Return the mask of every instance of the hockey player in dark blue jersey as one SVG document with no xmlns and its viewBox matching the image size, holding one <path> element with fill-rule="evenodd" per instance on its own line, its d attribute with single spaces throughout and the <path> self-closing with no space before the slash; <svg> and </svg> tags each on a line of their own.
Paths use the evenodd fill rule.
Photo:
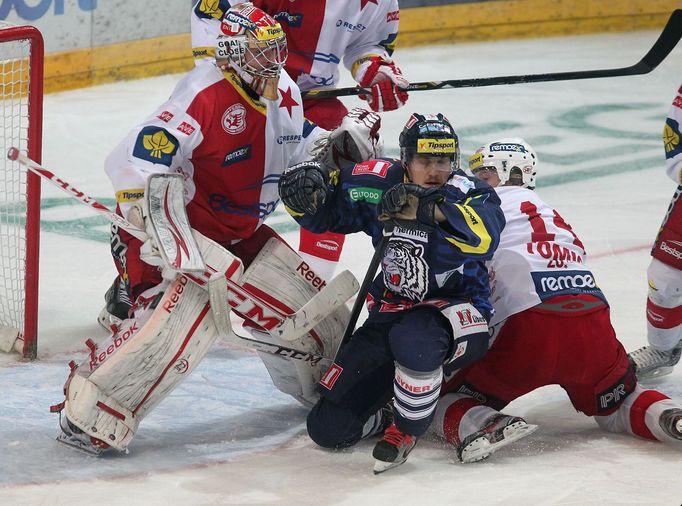
<svg viewBox="0 0 682 506">
<path fill-rule="evenodd" d="M 488 347 L 488 320 L 490 313 L 488 277 L 484 262 L 492 257 L 505 222 L 496 192 L 485 183 L 465 176 L 459 168 L 459 141 L 450 123 L 443 115 L 411 115 L 400 136 L 401 160 L 378 159 L 331 171 L 317 162 L 308 162 L 291 167 L 282 175 L 279 185 L 281 199 L 292 216 L 303 227 L 317 233 L 329 230 L 343 234 L 364 231 L 378 244 L 386 222 L 394 226 L 382 260 L 382 270 L 371 285 L 367 298 L 369 317 L 341 350 L 318 386 L 321 396 L 307 418 L 308 435 L 320 446 L 340 449 L 385 429 L 384 436 L 374 449 L 375 474 L 402 463 L 432 421 L 443 375 L 470 364 L 484 356 Z M 394 397 L 393 411 L 386 408 Z"/>
</svg>

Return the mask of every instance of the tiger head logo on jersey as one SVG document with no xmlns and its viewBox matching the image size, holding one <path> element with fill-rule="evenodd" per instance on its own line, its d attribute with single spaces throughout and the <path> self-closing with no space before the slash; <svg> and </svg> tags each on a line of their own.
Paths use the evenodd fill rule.
<svg viewBox="0 0 682 506">
<path fill-rule="evenodd" d="M 384 282 L 388 289 L 413 301 L 422 301 L 427 291 L 429 269 L 424 257 L 425 250 L 423 245 L 419 245 L 409 240 L 392 238 L 382 261 L 382 267 Z"/>
</svg>

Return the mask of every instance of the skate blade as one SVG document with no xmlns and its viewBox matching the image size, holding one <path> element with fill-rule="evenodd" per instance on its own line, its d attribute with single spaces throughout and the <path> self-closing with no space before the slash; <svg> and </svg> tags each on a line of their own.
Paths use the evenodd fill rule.
<svg viewBox="0 0 682 506">
<path fill-rule="evenodd" d="M 388 470 L 396 467 L 405 463 L 407 459 L 404 459 L 399 461 L 393 462 L 387 462 L 376 460 L 374 465 L 373 472 L 376 475 L 380 474 Z"/>
<path fill-rule="evenodd" d="M 662 366 L 657 368 L 645 371 L 638 371 L 637 376 L 638 380 L 643 381 L 647 380 L 656 379 L 668 375 L 672 373 L 674 368 L 673 366 Z"/>
<path fill-rule="evenodd" d="M 59 443 L 64 445 L 70 448 L 78 450 L 91 456 L 99 456 L 104 450 L 101 448 L 96 447 L 79 439 L 66 435 L 68 434 L 61 433 L 55 438 Z"/>
<path fill-rule="evenodd" d="M 531 434 L 538 429 L 538 425 L 530 424 L 520 421 L 512 424 L 504 428 L 503 433 L 503 439 L 494 443 L 492 443 L 483 436 L 475 440 L 468 446 L 467 450 L 462 453 L 461 462 L 466 463 L 476 462 L 484 459 L 505 446 Z"/>
</svg>

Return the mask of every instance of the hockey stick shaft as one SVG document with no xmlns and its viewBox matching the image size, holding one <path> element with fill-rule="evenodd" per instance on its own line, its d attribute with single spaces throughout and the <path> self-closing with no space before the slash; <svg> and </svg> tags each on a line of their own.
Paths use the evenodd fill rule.
<svg viewBox="0 0 682 506">
<path fill-rule="evenodd" d="M 337 355 L 340 350 L 350 339 L 355 329 L 356 324 L 363 306 L 370 286 L 375 276 L 377 270 L 392 234 L 393 224 L 385 226 L 381 240 L 377 245 L 357 295 L 355 302 L 351 311 L 350 317 L 337 351 Z"/>
<path fill-rule="evenodd" d="M 70 196 L 99 213 L 103 215 L 109 220 L 127 231 L 132 235 L 141 241 L 145 241 L 148 237 L 146 233 L 121 216 L 116 214 L 93 198 L 81 191 L 43 167 L 23 154 L 15 147 L 11 147 L 8 152 L 7 157 L 11 160 L 16 161 L 25 166 L 30 171 L 53 184 Z"/>
<path fill-rule="evenodd" d="M 261 323 L 266 329 L 270 331 L 281 326 L 285 327 L 280 337 L 291 340 L 303 335 L 322 319 L 311 314 L 310 307 L 305 310 L 290 314 L 286 314 L 255 295 L 237 283 L 225 277 L 227 284 L 232 292 L 241 300 L 249 300 L 254 306 L 253 314 L 262 318 L 256 323 Z M 32 172 L 51 183 L 82 204 L 87 206 L 96 211 L 141 241 L 147 240 L 148 236 L 144 231 L 121 216 L 115 213 L 92 197 L 79 190 L 39 164 L 20 152 L 18 148 L 12 146 L 7 153 L 8 159 L 19 162 Z M 343 273 L 332 280 L 315 296 L 311 299 L 310 304 L 318 298 L 332 302 L 332 310 L 342 304 L 354 294 L 352 274 L 348 273 Z M 207 288 L 212 272 L 206 271 L 197 274 L 183 273 L 186 277 L 200 286 Z M 341 301 L 333 300 L 334 293 L 340 297 L 347 297 Z M 318 299 L 317 306 L 321 305 Z"/>
<path fill-rule="evenodd" d="M 671 15 L 659 37 L 646 55 L 636 64 L 626 67 L 607 69 L 600 69 L 585 71 L 574 71 L 551 73 L 463 79 L 438 81 L 419 82 L 411 83 L 405 91 L 422 91 L 449 88 L 481 87 L 514 84 L 589 79 L 647 74 L 656 68 L 670 53 L 682 37 L 682 9 L 676 9 Z M 363 94 L 371 95 L 371 88 L 352 87 L 326 90 L 313 90 L 302 93 L 303 98 L 322 98 L 348 96 Z"/>
</svg>

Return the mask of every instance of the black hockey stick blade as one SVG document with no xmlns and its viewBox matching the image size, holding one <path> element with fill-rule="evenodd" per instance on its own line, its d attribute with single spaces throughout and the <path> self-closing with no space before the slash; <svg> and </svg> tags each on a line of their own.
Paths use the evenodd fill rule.
<svg viewBox="0 0 682 506">
<path fill-rule="evenodd" d="M 601 69 L 585 71 L 574 71 L 540 74 L 520 75 L 423 82 L 412 83 L 407 87 L 407 91 L 422 91 L 449 88 L 481 87 L 512 84 L 587 79 L 636 75 L 649 73 L 659 65 L 671 52 L 682 37 L 682 9 L 676 9 L 671 15 L 659 37 L 647 54 L 637 63 L 631 66 L 611 69 Z M 313 90 L 302 93 L 304 98 L 318 98 L 348 96 L 362 94 L 371 94 L 371 88 L 352 87 L 326 90 Z"/>
</svg>

